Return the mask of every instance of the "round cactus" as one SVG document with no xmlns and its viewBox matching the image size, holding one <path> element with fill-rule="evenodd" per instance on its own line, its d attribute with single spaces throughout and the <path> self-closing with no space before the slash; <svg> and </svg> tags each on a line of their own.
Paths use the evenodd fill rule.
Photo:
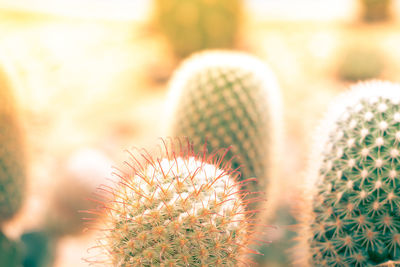
<svg viewBox="0 0 400 267">
<path fill-rule="evenodd" d="M 245 212 L 243 198 L 244 192 L 239 189 L 234 171 L 221 169 L 221 158 L 215 156 L 195 155 L 190 147 L 175 152 L 174 146 L 169 146 L 163 150 L 161 156 L 154 157 L 147 153 L 139 157 L 134 156 L 126 174 L 121 175 L 121 181 L 111 192 L 111 200 L 105 204 L 107 211 L 106 224 L 104 228 L 104 236 L 99 238 L 97 247 L 102 248 L 102 259 L 99 255 L 93 262 L 103 264 L 110 264 L 114 266 L 237 266 L 247 261 L 244 256 L 251 251 L 246 248 L 251 242 L 250 237 L 252 230 L 250 219 L 252 212 Z"/>
<path fill-rule="evenodd" d="M 25 187 L 26 174 L 24 156 L 24 152 L 20 130 L 17 118 L 16 109 L 11 89 L 5 78 L 5 73 L 0 73 L 0 157 L 0 224 L 14 215 L 22 205 L 23 198 Z"/>
<path fill-rule="evenodd" d="M 187 137 L 194 143 L 195 150 L 200 150 L 206 141 L 209 152 L 224 147 L 233 146 L 228 153 L 228 158 L 234 157 L 231 164 L 234 169 L 239 168 L 242 180 L 256 176 L 257 180 L 247 184 L 248 191 L 255 192 L 265 192 L 268 180 L 273 177 L 273 173 L 278 157 L 281 115 L 280 108 L 280 95 L 275 77 L 266 65 L 258 59 L 243 53 L 220 51 L 210 51 L 197 54 L 188 59 L 176 72 L 170 83 L 169 114 L 166 120 L 169 124 L 168 136 Z"/>
<path fill-rule="evenodd" d="M 374 81 L 357 85 L 348 93 L 338 99 L 337 104 L 333 106 L 321 128 L 323 132 L 318 136 L 324 139 L 318 141 L 310 167 L 310 188 L 309 217 L 305 223 L 305 240 L 308 250 L 308 263 L 313 266 L 368 266 L 400 264 L 400 154 L 400 86 L 385 82 Z"/>
<path fill-rule="evenodd" d="M 158 27 L 171 44 L 176 55 L 180 57 L 185 57 L 198 50 L 214 48 L 230 48 L 234 46 L 240 23 L 242 10 L 242 0 L 167 0 L 155 0 L 155 19 Z"/>
</svg>

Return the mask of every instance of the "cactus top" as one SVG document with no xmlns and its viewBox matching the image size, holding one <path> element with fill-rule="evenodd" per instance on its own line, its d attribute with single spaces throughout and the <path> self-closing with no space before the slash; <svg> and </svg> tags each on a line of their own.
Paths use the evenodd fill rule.
<svg viewBox="0 0 400 267">
<path fill-rule="evenodd" d="M 104 249 L 104 263 L 120 266 L 238 266 L 244 261 L 243 255 L 250 252 L 246 248 L 250 241 L 251 227 L 243 203 L 242 194 L 232 172 L 223 170 L 217 165 L 191 154 L 177 156 L 169 153 L 167 157 L 154 159 L 148 155 L 144 156 L 146 162 L 138 163 L 127 176 L 122 176 L 120 184 L 112 191 L 112 200 L 106 205 L 108 210 L 107 223 L 104 238 L 99 239 L 100 246 Z"/>
<path fill-rule="evenodd" d="M 309 211 L 311 215 L 306 223 L 307 230 L 306 237 L 308 244 L 308 263 L 314 266 L 374 266 L 380 264 L 392 264 L 400 262 L 400 144 L 400 86 L 385 82 L 373 81 L 354 86 L 350 92 L 338 98 L 337 103 L 333 106 L 321 128 L 322 133 L 317 136 L 322 138 L 311 160 L 311 169 L 308 175 L 311 189 Z"/>
<path fill-rule="evenodd" d="M 232 146 L 229 157 L 236 156 L 232 162 L 234 168 L 239 168 L 243 179 L 255 176 L 258 180 L 258 185 L 251 183 L 248 189 L 253 192 L 264 191 L 270 179 L 274 176 L 272 172 L 279 154 L 276 150 L 280 147 L 278 142 L 280 135 L 281 112 L 280 93 L 275 76 L 264 62 L 248 54 L 237 52 L 220 51 L 216 50 L 199 53 L 186 60 L 176 72 L 170 82 L 170 91 L 167 103 L 168 107 L 169 118 L 165 121 L 169 123 L 168 134 L 174 136 L 187 137 L 193 142 L 196 149 L 201 148 L 206 141 L 207 148 L 212 151 L 225 147 Z"/>
</svg>

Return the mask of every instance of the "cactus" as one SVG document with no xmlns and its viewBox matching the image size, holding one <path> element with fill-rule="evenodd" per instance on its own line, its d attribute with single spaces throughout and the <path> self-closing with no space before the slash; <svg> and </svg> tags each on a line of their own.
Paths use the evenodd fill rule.
<svg viewBox="0 0 400 267">
<path fill-rule="evenodd" d="M 307 245 L 307 262 L 313 266 L 388 266 L 400 264 L 400 181 L 399 174 L 400 146 L 400 86 L 386 82 L 373 81 L 354 86 L 352 90 L 339 98 L 321 126 L 320 141 L 314 151 L 309 171 L 310 198 L 307 206 L 310 210 L 306 212 L 310 217 L 306 218 L 303 237 Z"/>
<path fill-rule="evenodd" d="M 0 231 L 0 260 L 1 266 L 14 267 L 22 267 L 22 248 L 19 242 L 10 240 Z"/>
<path fill-rule="evenodd" d="M 23 252 L 23 267 L 49 267 L 54 266 L 55 257 L 56 253 L 56 242 L 53 238 L 47 231 L 47 228 L 42 231 L 33 231 L 24 233 L 21 237 L 21 241 L 24 247 Z"/>
<path fill-rule="evenodd" d="M 228 153 L 228 158 L 235 157 L 232 162 L 233 169 L 239 168 L 242 180 L 254 176 L 258 180 L 248 183 L 246 189 L 251 192 L 265 192 L 269 179 L 273 177 L 278 157 L 281 115 L 279 90 L 274 76 L 267 66 L 259 60 L 243 53 L 218 51 L 210 51 L 196 54 L 183 63 L 171 80 L 168 113 L 168 135 L 178 137 L 187 136 L 194 144 L 195 150 L 199 150 L 206 141 L 209 152 L 224 147 L 233 146 Z M 269 196 L 267 202 L 274 201 Z"/>
<path fill-rule="evenodd" d="M 11 89 L 5 78 L 5 73 L 0 73 L 0 157 L 0 225 L 5 221 L 11 218 L 18 210 L 22 204 L 25 185 L 26 174 L 24 156 L 24 152 L 19 125 L 17 120 L 16 109 Z"/>
<path fill-rule="evenodd" d="M 392 0 L 361 0 L 361 4 L 362 8 L 363 16 L 364 21 L 369 22 L 382 21 L 386 20 L 390 18 L 390 9 L 392 4 Z"/>
<path fill-rule="evenodd" d="M 242 7 L 242 0 L 155 0 L 155 23 L 171 44 L 175 54 L 179 57 L 185 57 L 198 50 L 214 48 L 229 48 L 233 47 L 236 39 L 241 19 Z"/>
<path fill-rule="evenodd" d="M 247 260 L 243 257 L 251 251 L 246 248 L 251 241 L 250 235 L 252 231 L 251 221 L 250 217 L 253 212 L 245 212 L 244 203 L 242 197 L 247 194 L 239 190 L 235 172 L 229 169 L 223 169 L 227 164 L 221 165 L 221 159 L 216 154 L 209 156 L 205 154 L 195 155 L 190 145 L 182 145 L 179 150 L 172 142 L 164 147 L 158 157 L 148 153 L 144 153 L 140 156 L 133 156 L 132 163 L 128 163 L 129 169 L 125 174 L 121 174 L 121 180 L 111 193 L 111 199 L 105 205 L 108 211 L 103 236 L 99 238 L 97 247 L 102 247 L 104 258 L 96 257 L 93 263 L 108 264 L 116 266 L 236 266 Z"/>
<path fill-rule="evenodd" d="M 385 59 L 381 53 L 376 48 L 363 46 L 364 45 L 355 45 L 348 48 L 344 52 L 339 67 L 338 73 L 339 77 L 343 80 L 353 81 L 357 81 L 375 78 L 378 78 L 382 72 L 384 68 L 385 63 Z"/>
</svg>

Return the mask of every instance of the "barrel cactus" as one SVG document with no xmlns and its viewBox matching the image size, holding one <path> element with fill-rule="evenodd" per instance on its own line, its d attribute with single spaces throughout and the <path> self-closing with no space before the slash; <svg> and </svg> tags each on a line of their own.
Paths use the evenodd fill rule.
<svg viewBox="0 0 400 267">
<path fill-rule="evenodd" d="M 26 172 L 25 168 L 24 153 L 20 128 L 17 117 L 15 101 L 14 101 L 11 88 L 5 77 L 5 73 L 0 73 L 0 157 L 0 225 L 5 221 L 13 216 L 18 210 L 22 204 L 25 186 Z"/>
<path fill-rule="evenodd" d="M 242 0 L 155 0 L 155 21 L 157 26 L 166 37 L 170 43 L 175 53 L 179 57 L 185 57 L 194 52 L 199 50 L 213 48 L 230 48 L 234 46 L 237 36 L 240 24 L 242 12 Z"/>
<path fill-rule="evenodd" d="M 200 150 L 206 141 L 208 150 L 212 151 L 222 147 L 233 146 L 228 153 L 228 158 L 232 158 L 232 165 L 234 169 L 239 168 L 242 180 L 256 176 L 257 180 L 247 184 L 248 191 L 255 192 L 265 192 L 268 181 L 273 175 L 278 157 L 281 115 L 280 108 L 280 95 L 275 77 L 267 66 L 260 60 L 244 53 L 220 51 L 209 51 L 194 55 L 184 62 L 170 81 L 170 91 L 168 113 L 168 135 L 178 137 L 187 136 L 194 144 L 195 150 Z M 274 198 L 268 198 L 268 202 L 272 202 Z"/>
<path fill-rule="evenodd" d="M 373 81 L 354 86 L 350 92 L 339 98 L 337 103 L 333 106 L 321 128 L 320 138 L 311 161 L 309 176 L 310 180 L 309 205 L 308 217 L 304 226 L 304 236 L 308 251 L 307 262 L 313 266 L 393 266 L 400 263 L 400 163 L 400 86 L 386 82 Z"/>
<path fill-rule="evenodd" d="M 235 172 L 229 169 L 224 169 L 220 159 L 216 154 L 209 156 L 205 154 L 195 155 L 190 146 L 182 145 L 178 151 L 174 145 L 167 144 L 156 157 L 153 153 L 145 153 L 133 156 L 132 160 L 124 174 L 120 174 L 121 180 L 112 190 L 107 188 L 110 193 L 110 200 L 105 203 L 107 214 L 102 236 L 98 240 L 98 246 L 103 252 L 91 262 L 116 266 L 237 266 L 246 262 L 245 254 L 251 252 L 247 247 L 251 241 L 252 224 L 250 219 L 253 212 L 245 212 L 243 197 L 246 193 L 239 190 Z"/>
</svg>

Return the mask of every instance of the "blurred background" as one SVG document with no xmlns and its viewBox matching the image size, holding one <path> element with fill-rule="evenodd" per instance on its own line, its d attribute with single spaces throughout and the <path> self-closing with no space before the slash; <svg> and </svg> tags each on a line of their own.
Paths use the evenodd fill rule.
<svg viewBox="0 0 400 267">
<path fill-rule="evenodd" d="M 304 171 L 314 128 L 334 96 L 344 91 L 348 85 L 361 80 L 377 78 L 400 83 L 400 0 L 245 0 L 241 1 L 207 0 L 198 1 L 180 0 L 52 0 L 0 0 L 0 64 L 16 99 L 27 159 L 27 187 L 25 203 L 15 217 L 0 227 L 7 237 L 33 243 L 38 232 L 45 239 L 55 235 L 51 262 L 57 267 L 88 266 L 82 259 L 86 256 L 94 235 L 91 231 L 82 233 L 83 227 L 77 210 L 89 209 L 81 202 L 99 185 L 113 179 L 111 166 L 121 166 L 127 155 L 123 150 L 135 147 L 152 148 L 164 134 L 163 126 L 163 110 L 167 92 L 167 82 L 181 60 L 197 50 L 212 48 L 228 48 L 249 52 L 266 61 L 277 76 L 283 94 L 285 126 L 285 157 L 280 196 L 290 209 L 296 190 L 293 181 L 298 182 Z M 291 227 L 296 222 L 285 209 L 274 224 L 280 226 L 269 234 L 269 239 L 275 242 L 275 251 L 286 251 Z M 290 260 L 287 254 L 272 253 L 270 260 L 259 259 L 261 266 L 288 266 Z M 190 2 L 205 2 L 191 5 Z"/>
</svg>

